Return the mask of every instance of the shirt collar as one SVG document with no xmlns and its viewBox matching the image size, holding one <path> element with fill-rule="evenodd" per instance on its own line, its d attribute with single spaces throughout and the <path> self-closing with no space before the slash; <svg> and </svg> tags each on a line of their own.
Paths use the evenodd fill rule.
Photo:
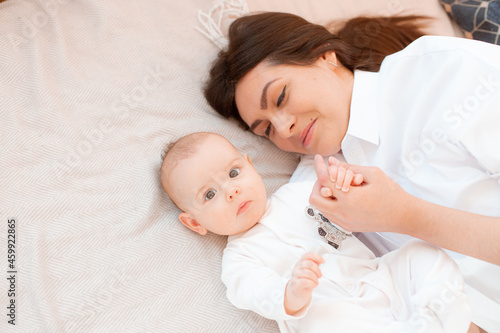
<svg viewBox="0 0 500 333">
<path fill-rule="evenodd" d="M 356 70 L 354 73 L 354 82 L 351 102 L 349 123 L 346 135 L 342 143 L 342 145 L 351 137 L 356 137 L 374 144 L 378 146 L 379 140 L 378 114 L 379 100 L 378 94 L 379 86 L 379 73 Z"/>
</svg>

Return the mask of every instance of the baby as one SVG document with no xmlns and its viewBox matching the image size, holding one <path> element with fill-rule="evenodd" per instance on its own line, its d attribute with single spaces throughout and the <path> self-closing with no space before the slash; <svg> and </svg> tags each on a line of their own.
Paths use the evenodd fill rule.
<svg viewBox="0 0 500 333">
<path fill-rule="evenodd" d="M 216 134 L 202 132 L 188 135 L 171 145 L 165 155 L 161 170 L 162 186 L 173 202 L 182 210 L 178 219 L 187 227 L 203 236 L 208 232 L 229 236 L 222 263 L 222 279 L 226 286 L 228 299 L 237 307 L 251 310 L 278 322 L 281 332 L 317 332 L 334 331 L 357 332 L 467 332 L 470 326 L 471 332 L 478 328 L 471 321 L 470 305 L 463 289 L 463 281 L 456 265 L 441 249 L 420 241 L 415 241 L 378 258 L 361 242 L 352 235 L 340 232 L 343 240 L 340 246 L 325 239 L 324 218 L 312 219 L 308 216 L 308 198 L 313 186 L 309 181 L 285 184 L 267 201 L 264 183 L 246 154 L 242 154 L 225 138 Z M 363 179 L 358 175 L 344 178 L 345 170 L 337 174 L 337 182 L 348 190 L 349 182 L 357 186 Z"/>
</svg>

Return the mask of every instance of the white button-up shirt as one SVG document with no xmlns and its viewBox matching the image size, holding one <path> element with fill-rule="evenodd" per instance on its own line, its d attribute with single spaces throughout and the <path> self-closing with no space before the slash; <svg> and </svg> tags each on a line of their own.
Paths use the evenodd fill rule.
<svg viewBox="0 0 500 333">
<path fill-rule="evenodd" d="M 247 232 L 230 237 L 223 256 L 222 279 L 226 286 L 228 299 L 237 307 L 254 311 L 265 317 L 276 320 L 282 332 L 434 332 L 467 332 L 471 319 L 470 305 L 463 287 L 463 280 L 456 265 L 444 251 L 420 241 L 410 243 L 397 250 L 378 258 L 361 242 L 353 236 L 345 239 L 338 250 L 331 246 L 318 234 L 316 221 L 304 214 L 314 182 L 294 182 L 281 187 L 269 200 L 265 217 L 255 226 Z M 284 308 L 284 292 L 294 266 L 305 252 L 316 252 L 326 260 L 320 267 L 322 274 L 318 287 L 314 288 L 312 302 L 303 310 L 294 316 L 287 315 Z"/>
<path fill-rule="evenodd" d="M 349 126 L 341 147 L 345 160 L 352 164 L 377 166 L 411 194 L 434 203 L 470 212 L 492 216 L 500 216 L 500 47 L 482 42 L 450 37 L 426 36 L 417 40 L 402 51 L 387 57 L 378 73 L 355 71 Z M 500 266 L 491 264 L 455 253 L 449 252 L 459 265 L 469 287 L 476 322 L 488 330 L 500 332 Z M 412 237 L 391 233 L 381 233 L 388 248 L 402 245 Z M 307 157 L 302 164 L 312 164 Z"/>
<path fill-rule="evenodd" d="M 356 71 L 348 132 L 342 143 L 342 150 L 347 163 L 378 166 L 410 193 L 435 203 L 468 211 L 493 216 L 500 216 L 500 47 L 492 44 L 450 37 L 427 36 L 419 39 L 402 51 L 386 58 L 379 73 Z"/>
</svg>

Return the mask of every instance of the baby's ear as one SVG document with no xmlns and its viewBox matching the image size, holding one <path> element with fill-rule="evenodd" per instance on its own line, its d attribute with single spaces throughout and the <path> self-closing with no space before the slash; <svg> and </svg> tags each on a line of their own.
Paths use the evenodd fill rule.
<svg viewBox="0 0 500 333">
<path fill-rule="evenodd" d="M 179 220 L 187 227 L 197 233 L 201 235 L 206 235 L 207 233 L 207 229 L 200 225 L 196 220 L 191 217 L 188 213 L 183 212 L 179 214 Z"/>
<path fill-rule="evenodd" d="M 247 154 L 243 154 L 243 156 L 253 167 L 253 164 L 250 159 L 248 155 Z"/>
</svg>

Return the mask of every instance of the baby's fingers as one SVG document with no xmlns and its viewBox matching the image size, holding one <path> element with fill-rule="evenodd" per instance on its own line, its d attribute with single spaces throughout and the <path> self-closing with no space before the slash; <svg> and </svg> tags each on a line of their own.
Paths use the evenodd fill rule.
<svg viewBox="0 0 500 333">
<path fill-rule="evenodd" d="M 312 252 L 307 252 L 300 258 L 299 262 L 304 262 L 308 260 L 310 260 L 318 265 L 324 263 L 324 258 L 319 255 L 319 254 Z"/>
<path fill-rule="evenodd" d="M 332 190 L 328 187 L 322 187 L 320 191 L 321 195 L 326 198 L 331 197 L 333 194 Z"/>
<path fill-rule="evenodd" d="M 341 189 L 344 183 L 345 178 L 346 174 L 346 169 L 342 167 L 338 167 L 337 176 L 337 180 L 335 185 L 337 189 Z"/>
<path fill-rule="evenodd" d="M 301 278 L 307 278 L 315 280 L 315 281 L 322 276 L 322 274 L 318 266 L 324 262 L 323 258 L 317 254 L 313 253 L 306 253 L 298 262 L 295 267 L 294 272 L 294 276 Z"/>
<path fill-rule="evenodd" d="M 319 264 L 316 263 L 316 262 L 309 260 L 305 261 L 304 260 L 303 265 L 301 271 L 308 275 L 311 273 L 317 278 L 319 278 L 323 275 L 322 274 L 319 268 Z"/>
<path fill-rule="evenodd" d="M 354 173 L 350 170 L 346 170 L 344 179 L 342 187 L 342 191 L 344 192 L 348 192 L 353 181 L 354 177 Z"/>
<path fill-rule="evenodd" d="M 313 272 L 309 270 L 302 270 L 300 274 L 294 277 L 296 279 L 297 283 L 300 283 L 301 288 L 311 287 L 312 288 L 316 287 L 319 283 L 319 280 L 320 276 L 318 276 Z"/>
<path fill-rule="evenodd" d="M 341 182 L 335 186 L 339 189 L 343 188 L 343 184 L 340 180 L 347 174 L 340 169 L 350 170 L 351 165 L 340 161 L 331 155 L 328 160 L 329 169 L 330 173 L 330 179 L 334 182 Z M 363 174 L 355 173 L 353 171 L 354 175 L 351 183 L 348 184 L 357 186 L 362 184 L 364 180 Z"/>
<path fill-rule="evenodd" d="M 338 166 L 336 165 L 330 165 L 328 168 L 328 169 L 330 180 L 332 183 L 336 183 L 338 178 Z"/>
</svg>

